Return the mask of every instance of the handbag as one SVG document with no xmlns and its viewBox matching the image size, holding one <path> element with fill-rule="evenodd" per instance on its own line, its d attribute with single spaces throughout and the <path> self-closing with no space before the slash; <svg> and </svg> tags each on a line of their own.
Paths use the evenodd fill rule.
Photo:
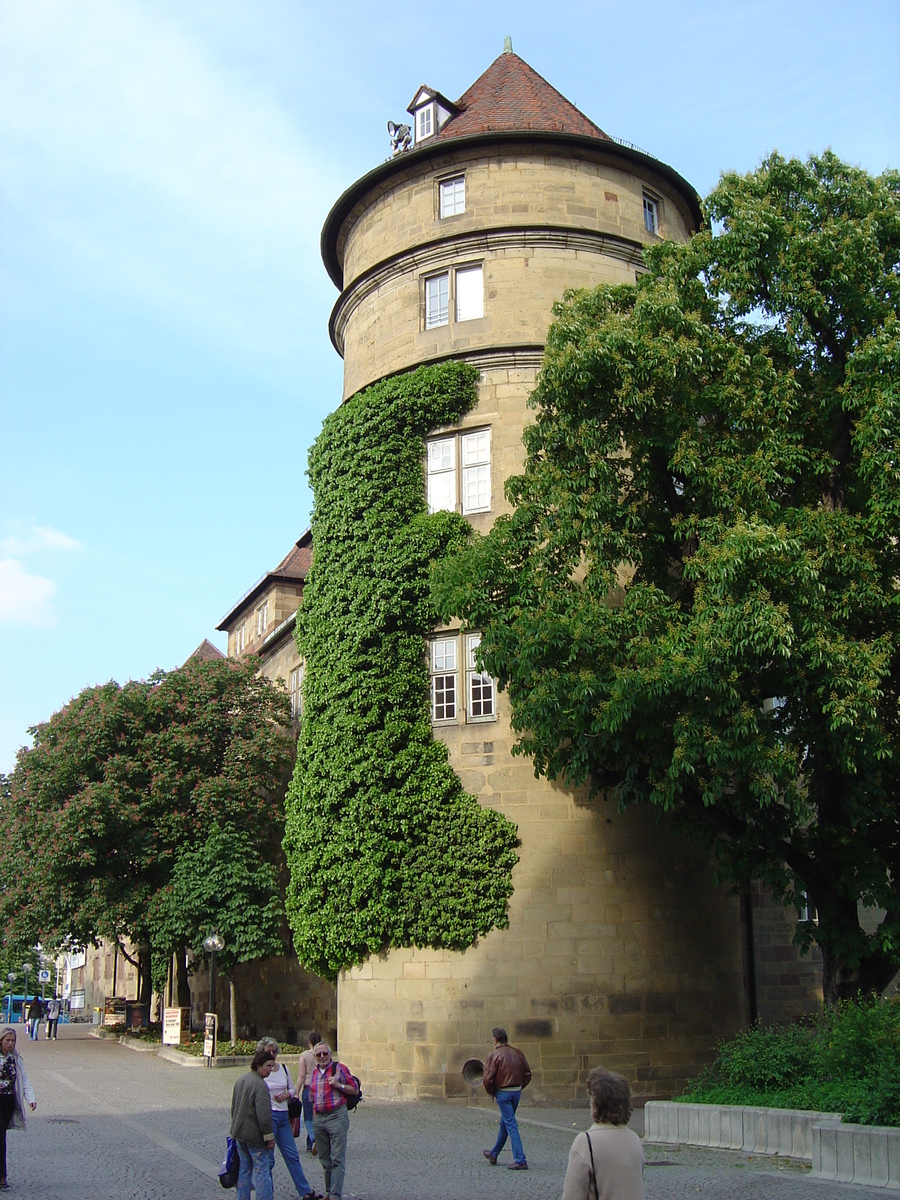
<svg viewBox="0 0 900 1200">
<path fill-rule="evenodd" d="M 294 1138 L 298 1138 L 300 1136 L 301 1128 L 301 1117 L 296 1117 L 291 1119 L 290 1120 L 290 1126 L 291 1132 Z"/>
<path fill-rule="evenodd" d="M 221 1165 L 218 1177 L 222 1188 L 231 1188 L 236 1186 L 240 1167 L 240 1162 L 236 1139 L 228 1135 L 226 1154 Z"/>
<path fill-rule="evenodd" d="M 287 1112 L 291 1121 L 300 1120 L 303 1116 L 303 1108 L 302 1101 L 296 1097 L 292 1096 L 287 1100 Z M 296 1132 L 294 1136 L 299 1136 Z"/>
</svg>

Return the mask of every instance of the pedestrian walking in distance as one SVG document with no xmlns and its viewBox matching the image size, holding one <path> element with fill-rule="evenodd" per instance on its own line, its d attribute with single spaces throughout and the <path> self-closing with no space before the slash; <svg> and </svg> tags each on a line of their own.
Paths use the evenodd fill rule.
<svg viewBox="0 0 900 1200">
<path fill-rule="evenodd" d="M 47 1005 L 47 1034 L 48 1040 L 57 1040 L 58 1036 L 58 1026 L 61 1010 L 61 1002 L 55 994 L 49 1001 Z"/>
<path fill-rule="evenodd" d="M 7 1148 L 6 1144 L 7 1130 L 11 1128 L 24 1130 L 26 1126 L 26 1104 L 33 1112 L 37 1105 L 35 1093 L 26 1073 L 24 1063 L 16 1048 L 16 1031 L 12 1026 L 5 1026 L 0 1034 L 0 1190 L 7 1190 L 9 1186 L 7 1179 Z"/>
<path fill-rule="evenodd" d="M 632 1111 L 629 1084 L 624 1078 L 598 1066 L 590 1072 L 586 1081 L 594 1125 L 576 1137 L 570 1150 L 562 1200 L 644 1200 L 643 1180 L 644 1156 L 640 1138 L 626 1126 Z"/>
<path fill-rule="evenodd" d="M 346 1151 L 349 1128 L 348 1096 L 355 1096 L 359 1093 L 351 1073 L 342 1063 L 333 1060 L 330 1046 L 325 1042 L 319 1042 L 314 1049 L 316 1064 L 310 1083 L 310 1092 L 313 1108 L 313 1125 L 318 1157 L 324 1171 L 325 1189 L 330 1200 L 341 1200 L 345 1175 Z"/>
<path fill-rule="evenodd" d="M 230 1134 L 237 1142 L 240 1165 L 236 1191 L 237 1200 L 250 1200 L 251 1184 L 256 1193 L 257 1200 L 273 1200 L 272 1166 L 274 1158 L 275 1136 L 269 1092 L 265 1080 L 276 1065 L 270 1050 L 257 1051 L 250 1065 L 250 1070 L 239 1077 L 233 1089 Z"/>
<path fill-rule="evenodd" d="M 507 1167 L 511 1170 L 527 1170 L 528 1166 L 515 1115 L 524 1088 L 530 1083 L 532 1075 L 529 1065 L 522 1051 L 508 1044 L 507 1030 L 496 1026 L 492 1031 L 494 1047 L 485 1064 L 483 1075 L 483 1085 L 487 1094 L 495 1099 L 500 1110 L 500 1122 L 497 1138 L 493 1148 L 483 1150 L 483 1155 L 492 1165 L 496 1165 L 500 1153 L 509 1139 L 512 1149 L 514 1162 Z"/>
</svg>

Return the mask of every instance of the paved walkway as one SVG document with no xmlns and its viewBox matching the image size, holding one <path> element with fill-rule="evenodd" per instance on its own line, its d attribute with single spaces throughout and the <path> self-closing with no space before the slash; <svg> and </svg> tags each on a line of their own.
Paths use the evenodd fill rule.
<svg viewBox="0 0 900 1200">
<path fill-rule="evenodd" d="M 22 1032 L 18 1041 L 39 1100 L 25 1135 L 12 1130 L 8 1136 L 10 1196 L 28 1200 L 213 1200 L 224 1195 L 216 1176 L 224 1149 L 232 1087 L 243 1068 L 211 1070 L 182 1067 L 90 1036 L 89 1027 L 61 1027 L 59 1042 L 30 1043 Z M 493 1141 L 497 1111 L 433 1103 L 397 1104 L 368 1100 L 352 1115 L 345 1200 L 559 1200 L 569 1147 L 574 1134 L 588 1125 L 586 1110 L 520 1109 L 520 1124 L 530 1167 L 528 1174 L 508 1172 L 503 1161 L 492 1169 L 480 1152 Z M 695 1200 L 699 1197 L 758 1200 L 886 1200 L 892 1192 L 809 1180 L 806 1167 L 738 1153 L 647 1145 L 646 1200 Z M 275 1178 L 277 1200 L 293 1200 L 293 1187 L 279 1156 Z M 317 1160 L 304 1155 L 304 1165 L 313 1188 L 322 1190 L 323 1174 Z"/>
</svg>

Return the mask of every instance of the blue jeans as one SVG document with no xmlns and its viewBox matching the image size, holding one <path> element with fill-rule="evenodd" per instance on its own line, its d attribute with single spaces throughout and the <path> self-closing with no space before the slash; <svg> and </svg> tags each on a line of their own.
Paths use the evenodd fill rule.
<svg viewBox="0 0 900 1200">
<path fill-rule="evenodd" d="M 272 1114 L 276 1143 L 290 1175 L 300 1197 L 306 1196 L 312 1189 L 305 1175 L 298 1153 L 293 1135 L 290 1128 L 290 1119 L 287 1112 L 273 1109 Z M 274 1153 L 271 1160 L 274 1169 Z"/>
<path fill-rule="evenodd" d="M 495 1157 L 499 1155 L 509 1136 L 515 1163 L 527 1163 L 519 1132 L 515 1114 L 521 1097 L 521 1091 L 512 1091 L 498 1090 L 495 1097 L 501 1117 L 497 1140 L 491 1152 Z"/>
<path fill-rule="evenodd" d="M 250 1200 L 252 1177 L 252 1185 L 255 1190 L 257 1200 L 274 1200 L 272 1177 L 272 1165 L 274 1161 L 274 1150 L 239 1141 L 237 1143 L 240 1165 L 236 1191 L 237 1200 Z"/>
</svg>

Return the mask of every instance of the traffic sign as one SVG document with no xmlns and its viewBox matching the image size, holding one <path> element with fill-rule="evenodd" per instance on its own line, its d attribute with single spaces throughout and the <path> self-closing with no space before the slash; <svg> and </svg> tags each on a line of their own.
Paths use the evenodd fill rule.
<svg viewBox="0 0 900 1200">
<path fill-rule="evenodd" d="M 49 969 L 40 969 L 38 977 L 40 982 L 49 982 L 51 977 L 51 973 Z"/>
</svg>

